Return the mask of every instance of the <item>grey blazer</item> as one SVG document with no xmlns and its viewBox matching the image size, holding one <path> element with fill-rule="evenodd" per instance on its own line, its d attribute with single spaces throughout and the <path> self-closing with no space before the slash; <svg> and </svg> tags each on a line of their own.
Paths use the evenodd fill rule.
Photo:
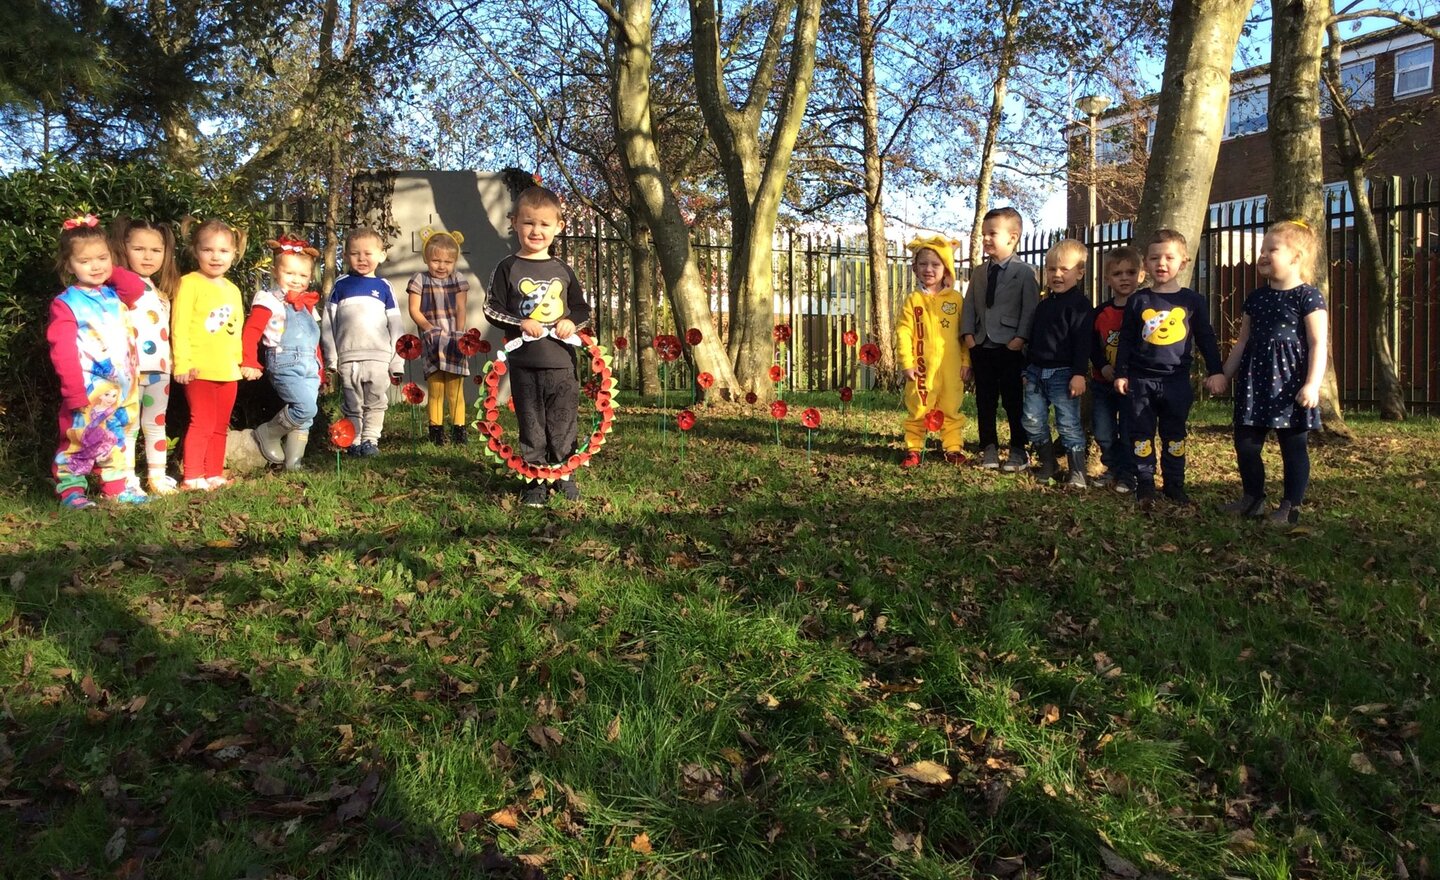
<svg viewBox="0 0 1440 880">
<path fill-rule="evenodd" d="M 972 272 L 965 297 L 962 315 L 961 335 L 974 335 L 977 345 L 991 344 L 1004 345 L 1016 337 L 1028 341 L 1031 334 L 1035 310 L 1039 300 L 1039 276 L 1036 268 L 1017 258 L 1012 258 L 999 275 L 993 307 L 986 308 L 989 263 L 983 264 Z"/>
</svg>

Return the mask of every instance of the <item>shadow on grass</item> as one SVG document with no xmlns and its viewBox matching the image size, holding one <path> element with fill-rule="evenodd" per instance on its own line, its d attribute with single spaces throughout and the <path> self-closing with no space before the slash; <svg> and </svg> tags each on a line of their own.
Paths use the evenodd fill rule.
<svg viewBox="0 0 1440 880">
<path fill-rule="evenodd" d="M 245 521 L 240 498 L 196 498 L 89 522 L 77 537 L 7 554 L 0 566 L 17 609 L 6 634 L 32 660 L 5 653 L 8 689 L 0 835 L 23 875 L 95 876 L 147 869 L 150 876 L 376 875 L 414 877 L 629 871 L 652 861 L 691 876 L 922 876 L 947 872 L 1093 874 L 1102 838 L 1139 864 L 1146 853 L 1183 874 L 1221 866 L 1227 840 L 1276 806 L 1260 840 L 1306 827 L 1358 847 L 1377 865 L 1390 838 L 1436 843 L 1416 817 L 1440 750 L 1428 678 L 1438 656 L 1424 622 L 1406 622 L 1436 573 L 1412 548 L 1435 545 L 1434 507 L 1396 486 L 1375 488 L 1393 518 L 1362 523 L 1337 510 L 1349 484 L 1319 479 L 1314 531 L 1291 537 L 1166 507 L 1147 517 L 1119 498 L 1038 490 L 1024 479 L 934 468 L 901 477 L 856 458 L 843 441 L 811 462 L 759 453 L 756 426 L 723 425 L 690 448 L 704 463 L 683 471 L 650 437 L 600 470 L 581 506 L 540 512 L 496 509 L 511 483 L 483 473 L 472 450 L 433 450 L 414 462 L 388 451 L 385 467 L 258 487 L 275 502 L 271 521 Z M 1395 745 L 1418 756 L 1417 775 L 1343 775 L 1351 744 L 1376 755 Z M 924 785 L 899 772 L 923 759 L 944 765 L 954 781 Z M 1384 704 L 1383 726 L 1347 715 L 1348 706 Z M 153 537 L 116 540 L 113 525 Z"/>
</svg>

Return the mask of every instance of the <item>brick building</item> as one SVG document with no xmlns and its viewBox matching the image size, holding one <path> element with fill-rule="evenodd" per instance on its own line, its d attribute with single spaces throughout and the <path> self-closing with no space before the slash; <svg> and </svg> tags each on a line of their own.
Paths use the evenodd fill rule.
<svg viewBox="0 0 1440 880">
<path fill-rule="evenodd" d="M 1371 177 L 1407 177 L 1440 176 L 1440 92 L 1436 77 L 1437 42 L 1400 25 L 1348 41 L 1342 51 L 1342 82 L 1350 96 L 1349 105 L 1356 110 L 1362 136 L 1398 114 L 1411 113 L 1413 118 L 1390 144 L 1378 152 L 1368 171 Z M 1263 65 L 1235 73 L 1223 137 L 1211 187 L 1210 202 L 1217 215 L 1225 207 L 1262 208 L 1270 190 L 1273 168 L 1267 121 L 1269 65 Z M 1097 219 L 1102 224 L 1131 218 L 1143 184 L 1144 163 L 1153 130 L 1153 97 L 1129 107 L 1114 108 L 1099 117 L 1096 155 Z M 1068 131 L 1073 172 L 1067 186 L 1067 227 L 1084 227 L 1088 220 L 1088 129 L 1082 122 Z M 1346 199 L 1343 174 L 1334 158 L 1334 132 L 1327 95 L 1322 102 L 1322 134 L 1326 165 L 1326 188 L 1339 200 Z M 1440 22 L 1439 16 L 1427 20 L 1433 26 Z"/>
</svg>

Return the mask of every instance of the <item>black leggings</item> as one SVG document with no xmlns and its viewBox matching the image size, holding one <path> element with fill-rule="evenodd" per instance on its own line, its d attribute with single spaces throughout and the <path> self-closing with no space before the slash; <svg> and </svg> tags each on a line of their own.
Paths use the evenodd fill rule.
<svg viewBox="0 0 1440 880">
<path fill-rule="evenodd" d="M 1309 483 L 1310 467 L 1307 442 L 1308 428 L 1274 428 L 1279 442 L 1283 467 L 1284 500 L 1295 506 L 1302 504 Z M 1263 445 L 1270 428 L 1236 424 L 1234 428 L 1234 443 L 1244 496 L 1262 499 L 1265 495 L 1265 470 L 1261 454 Z"/>
</svg>

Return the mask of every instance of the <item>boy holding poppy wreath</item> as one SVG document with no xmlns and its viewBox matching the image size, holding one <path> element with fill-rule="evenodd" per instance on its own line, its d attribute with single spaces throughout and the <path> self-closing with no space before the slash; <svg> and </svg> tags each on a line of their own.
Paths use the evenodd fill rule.
<svg viewBox="0 0 1440 880">
<path fill-rule="evenodd" d="M 908 295 L 897 323 L 897 355 L 905 380 L 904 400 L 909 416 L 904 423 L 906 449 L 900 467 L 909 469 L 920 464 L 927 431 L 940 430 L 946 462 L 958 465 L 967 463 L 962 450 L 962 437 L 965 419 L 960 410 L 964 392 L 963 373 L 970 365 L 969 353 L 959 338 L 963 297 L 954 285 L 953 242 L 939 235 L 915 239 L 906 246 L 913 252 L 913 270 L 922 289 Z"/>
<path fill-rule="evenodd" d="M 518 423 L 520 454 L 526 463 L 540 467 L 564 465 L 577 450 L 579 384 L 574 361 L 579 329 L 589 322 L 591 312 L 576 274 L 564 261 L 550 254 L 550 246 L 564 225 L 560 200 L 551 190 L 535 185 L 519 193 L 511 223 L 519 240 L 519 251 L 498 263 L 489 286 L 484 312 L 489 322 L 503 328 L 507 343 L 519 338 L 525 342 L 508 356 L 512 395 Z M 522 491 L 522 503 L 534 507 L 545 506 L 551 487 L 541 480 L 529 480 Z M 573 502 L 581 496 L 572 474 L 557 480 L 562 497 Z"/>
</svg>

